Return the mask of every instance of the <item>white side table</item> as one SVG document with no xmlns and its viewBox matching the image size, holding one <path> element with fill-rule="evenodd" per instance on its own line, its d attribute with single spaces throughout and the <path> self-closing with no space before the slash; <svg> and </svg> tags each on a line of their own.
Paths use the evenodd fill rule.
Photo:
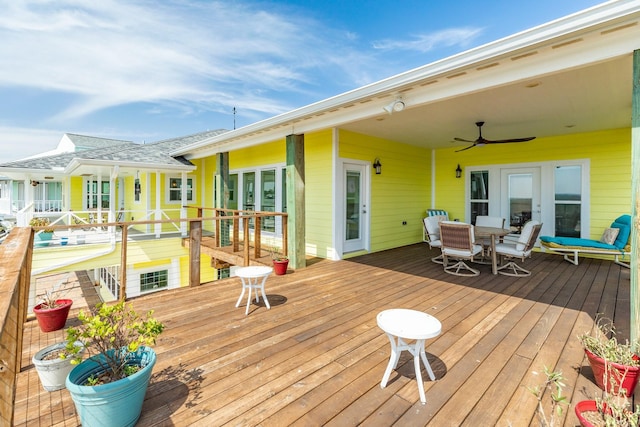
<svg viewBox="0 0 640 427">
<path fill-rule="evenodd" d="M 421 375 L 420 358 L 422 359 L 431 380 L 436 380 L 426 356 L 424 345 L 426 339 L 433 338 L 440 334 L 442 327 L 440 321 L 427 313 L 408 309 L 390 309 L 380 312 L 377 316 L 377 325 L 385 332 L 391 343 L 391 353 L 389 361 L 381 382 L 382 389 L 386 386 L 392 370 L 396 368 L 402 351 L 409 351 L 414 357 L 414 365 L 421 403 L 426 404 L 424 388 Z M 404 339 L 415 340 L 415 343 L 407 344 Z"/>
<path fill-rule="evenodd" d="M 270 309 L 270 305 L 265 293 L 264 287 L 267 277 L 271 274 L 273 270 L 271 267 L 261 266 L 251 266 L 247 267 L 243 267 L 236 270 L 235 275 L 241 278 L 242 286 L 242 292 L 236 304 L 238 308 L 246 290 L 248 290 L 247 304 L 245 314 L 248 315 L 251 298 L 252 289 L 255 290 L 255 299 L 257 303 L 259 300 L 258 291 L 260 291 L 268 309 Z"/>
</svg>

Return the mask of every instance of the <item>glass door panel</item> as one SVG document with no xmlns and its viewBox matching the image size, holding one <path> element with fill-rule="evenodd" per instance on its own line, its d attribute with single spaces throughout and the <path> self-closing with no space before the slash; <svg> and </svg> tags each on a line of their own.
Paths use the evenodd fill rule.
<svg viewBox="0 0 640 427">
<path fill-rule="evenodd" d="M 261 172 L 261 211 L 276 212 L 276 174 L 275 170 L 266 170 Z M 261 218 L 263 230 L 273 232 L 275 231 L 275 216 L 270 216 Z"/>
</svg>

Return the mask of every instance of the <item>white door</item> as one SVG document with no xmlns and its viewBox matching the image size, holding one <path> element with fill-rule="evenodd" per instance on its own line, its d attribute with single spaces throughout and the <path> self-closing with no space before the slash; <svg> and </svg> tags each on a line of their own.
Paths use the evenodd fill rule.
<svg viewBox="0 0 640 427">
<path fill-rule="evenodd" d="M 369 241 L 369 209 L 368 204 L 369 188 L 368 183 L 369 177 L 368 173 L 369 169 L 367 164 L 345 163 L 343 165 L 342 183 L 343 195 L 343 207 L 341 217 L 343 221 L 343 252 L 351 252 L 366 249 Z"/>
<path fill-rule="evenodd" d="M 532 219 L 541 221 L 541 207 L 540 168 L 536 167 L 523 168 L 501 169 L 501 193 L 502 197 L 501 210 L 501 215 L 507 219 L 507 226 L 510 225 L 513 232 L 519 234 L 525 222 Z"/>
</svg>

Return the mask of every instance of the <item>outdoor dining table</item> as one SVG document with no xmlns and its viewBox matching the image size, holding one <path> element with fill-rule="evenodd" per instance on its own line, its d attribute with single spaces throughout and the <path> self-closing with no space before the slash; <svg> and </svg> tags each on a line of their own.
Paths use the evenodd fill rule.
<svg viewBox="0 0 640 427">
<path fill-rule="evenodd" d="M 495 249 L 495 242 L 497 238 L 506 236 L 512 231 L 509 229 L 505 229 L 497 227 L 475 226 L 474 229 L 474 234 L 476 239 L 486 238 L 490 238 L 491 251 L 492 273 L 497 276 L 497 255 Z"/>
</svg>

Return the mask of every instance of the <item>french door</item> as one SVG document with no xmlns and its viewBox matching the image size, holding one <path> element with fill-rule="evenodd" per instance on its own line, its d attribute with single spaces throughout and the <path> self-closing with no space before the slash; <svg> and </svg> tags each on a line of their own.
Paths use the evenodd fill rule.
<svg viewBox="0 0 640 427">
<path fill-rule="evenodd" d="M 365 164 L 349 163 L 345 162 L 343 165 L 342 182 L 343 198 L 342 202 L 343 206 L 342 212 L 343 232 L 343 252 L 351 252 L 366 249 L 369 239 L 369 213 L 368 200 L 369 196 L 368 173 L 369 168 Z"/>
<path fill-rule="evenodd" d="M 540 168 L 536 167 L 527 167 L 523 168 L 501 169 L 501 192 L 502 198 L 501 209 L 501 213 L 507 220 L 508 225 L 516 233 L 520 233 L 523 225 L 528 221 L 533 219 L 541 222 L 541 191 Z"/>
</svg>

